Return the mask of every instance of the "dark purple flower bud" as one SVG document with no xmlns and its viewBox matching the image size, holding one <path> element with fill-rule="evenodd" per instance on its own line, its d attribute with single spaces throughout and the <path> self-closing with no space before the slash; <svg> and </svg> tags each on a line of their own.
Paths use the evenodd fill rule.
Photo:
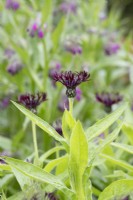
<svg viewBox="0 0 133 200">
<path fill-rule="evenodd" d="M 44 37 L 44 33 L 40 28 L 38 31 L 38 38 L 42 39 Z"/>
<path fill-rule="evenodd" d="M 89 80 L 90 74 L 84 71 L 79 72 L 75 72 L 67 71 L 65 72 L 56 73 L 53 75 L 53 79 L 56 81 L 61 82 L 65 87 L 66 85 L 67 91 L 66 89 L 66 94 L 68 98 L 72 98 L 76 96 L 76 87 L 82 83 L 83 82 L 85 82 Z"/>
<path fill-rule="evenodd" d="M 54 193 L 45 193 L 45 197 L 49 198 L 47 199 L 50 200 L 58 200 L 58 199 L 55 195 Z"/>
<path fill-rule="evenodd" d="M 111 55 L 116 54 L 120 48 L 120 45 L 115 43 L 110 43 L 106 45 L 104 50 L 106 55 L 110 56 Z"/>
<path fill-rule="evenodd" d="M 76 88 L 76 96 L 75 97 L 77 101 L 80 101 L 82 97 L 82 91 L 78 88 Z"/>
<path fill-rule="evenodd" d="M 107 93 L 103 92 L 100 94 L 97 93 L 96 96 L 96 100 L 101 103 L 105 105 L 107 107 L 111 108 L 112 106 L 113 105 L 121 101 L 122 101 L 123 97 L 117 93 Z"/>
<path fill-rule="evenodd" d="M 18 102 L 23 105 L 28 109 L 35 113 L 36 113 L 37 106 L 38 106 L 43 102 L 47 100 L 46 97 L 46 93 L 37 93 L 36 95 L 30 94 L 23 94 L 18 97 Z"/>
<path fill-rule="evenodd" d="M 58 105 L 58 107 L 59 111 L 64 112 L 65 109 L 69 110 L 69 103 L 68 98 L 64 95 L 63 95 Z"/>
<path fill-rule="evenodd" d="M 7 59 L 10 59 L 15 53 L 15 51 L 9 48 L 7 48 L 6 50 L 5 48 L 4 54 Z"/>
<path fill-rule="evenodd" d="M 23 64 L 18 61 L 14 61 L 12 64 L 8 65 L 7 70 L 7 72 L 11 74 L 11 75 L 15 75 L 16 74 L 23 68 Z"/>
<path fill-rule="evenodd" d="M 75 2 L 64 2 L 60 4 L 59 9 L 60 11 L 66 14 L 69 13 L 74 13 L 75 14 L 77 10 L 77 6 Z"/>
<path fill-rule="evenodd" d="M 58 120 L 54 122 L 53 125 L 54 129 L 59 133 L 59 135 L 63 136 L 62 127 L 61 122 L 62 121 Z"/>
</svg>

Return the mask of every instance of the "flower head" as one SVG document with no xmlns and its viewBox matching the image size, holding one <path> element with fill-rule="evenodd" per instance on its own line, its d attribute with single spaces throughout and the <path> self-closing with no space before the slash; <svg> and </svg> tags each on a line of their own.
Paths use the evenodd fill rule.
<svg viewBox="0 0 133 200">
<path fill-rule="evenodd" d="M 74 13 L 75 14 L 77 10 L 77 6 L 75 2 L 62 2 L 59 7 L 59 10 L 64 13 L 66 14 L 69 13 Z"/>
<path fill-rule="evenodd" d="M 0 108 L 4 109 L 8 107 L 10 103 L 10 98 L 11 97 L 8 96 L 4 97 L 4 98 L 0 100 Z"/>
<path fill-rule="evenodd" d="M 26 30 L 29 32 L 30 37 L 32 37 L 36 36 L 41 39 L 44 37 L 44 33 L 46 29 L 44 26 L 44 30 L 42 30 L 39 24 L 40 23 L 35 22 L 30 26 L 31 27 Z"/>
<path fill-rule="evenodd" d="M 62 136 L 63 134 L 62 129 L 62 125 L 60 120 L 56 120 L 53 124 L 54 129 L 58 132 L 56 133 L 60 133 L 58 134 Z"/>
<path fill-rule="evenodd" d="M 11 9 L 15 11 L 19 9 L 20 7 L 20 3 L 18 1 L 10 0 L 6 0 L 6 7 L 7 9 Z"/>
<path fill-rule="evenodd" d="M 30 94 L 23 94 L 18 97 L 18 102 L 22 104 L 27 108 L 33 112 L 37 113 L 36 112 L 36 110 L 37 106 L 38 106 L 43 102 L 47 100 L 46 97 L 46 93 L 37 93 L 36 95 Z"/>
<path fill-rule="evenodd" d="M 53 75 L 53 79 L 56 81 L 60 82 L 64 85 L 65 85 L 67 89 L 66 91 L 66 95 L 69 97 L 67 98 L 72 98 L 76 96 L 76 87 L 82 83 L 83 82 L 85 82 L 89 80 L 90 74 L 88 74 L 88 73 L 84 71 L 78 72 L 67 71 L 65 72 L 56 73 Z"/>
<path fill-rule="evenodd" d="M 111 55 L 116 54 L 120 48 L 120 45 L 116 43 L 111 43 L 113 42 L 110 43 L 106 45 L 104 50 L 106 55 L 110 56 Z"/>
<path fill-rule="evenodd" d="M 106 107 L 110 107 L 115 104 L 121 101 L 122 101 L 122 96 L 117 93 L 107 93 L 103 92 L 100 94 L 97 93 L 96 96 L 96 100 L 101 103 L 105 105 Z"/>
<path fill-rule="evenodd" d="M 8 65 L 7 68 L 7 72 L 12 75 L 14 75 L 18 73 L 23 67 L 23 64 L 22 63 L 18 61 L 14 61 L 14 62 Z"/>
<path fill-rule="evenodd" d="M 73 44 L 75 43 L 71 44 L 67 45 L 69 44 L 65 45 L 65 50 L 69 52 L 74 55 L 78 54 L 82 54 L 82 48 L 79 44 L 75 44 Z"/>
</svg>

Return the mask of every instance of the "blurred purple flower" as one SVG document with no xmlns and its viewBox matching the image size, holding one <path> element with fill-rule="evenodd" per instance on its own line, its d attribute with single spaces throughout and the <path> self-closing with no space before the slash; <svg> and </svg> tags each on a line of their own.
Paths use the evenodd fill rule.
<svg viewBox="0 0 133 200">
<path fill-rule="evenodd" d="M 69 13 L 74 13 L 75 14 L 77 10 L 77 6 L 76 2 L 62 2 L 59 7 L 59 11 L 60 11 L 66 14 Z"/>
<path fill-rule="evenodd" d="M 51 63 L 52 68 L 49 70 L 49 76 L 52 80 L 52 84 L 55 88 L 56 84 L 56 81 L 54 80 L 53 79 L 54 74 L 60 71 L 61 67 L 61 63 L 56 61 L 55 61 Z"/>
<path fill-rule="evenodd" d="M 69 110 L 69 102 L 67 97 L 65 96 L 67 95 L 63 95 L 61 98 L 61 100 L 59 102 L 58 107 L 59 111 L 64 112 L 65 109 Z"/>
<path fill-rule="evenodd" d="M 37 93 L 36 95 L 30 94 L 23 94 L 18 97 L 18 102 L 23 105 L 28 109 L 35 113 L 36 113 L 37 106 L 38 106 L 43 102 L 47 100 L 46 97 L 47 97 L 46 93 Z"/>
<path fill-rule="evenodd" d="M 122 199 L 120 200 L 129 200 L 129 196 L 125 197 Z"/>
<path fill-rule="evenodd" d="M 66 44 L 65 46 L 65 50 L 69 52 L 74 55 L 78 54 L 82 54 L 82 47 L 80 45 L 72 43 L 73 44 Z"/>
<path fill-rule="evenodd" d="M 7 68 L 7 72 L 12 75 L 14 75 L 18 73 L 23 67 L 23 64 L 22 63 L 18 61 L 14 61 L 13 63 L 9 64 Z"/>
<path fill-rule="evenodd" d="M 9 48 L 5 49 L 4 54 L 7 59 L 10 59 L 15 53 L 16 52 L 12 49 Z"/>
<path fill-rule="evenodd" d="M 53 124 L 54 129 L 59 133 L 59 135 L 63 136 L 62 128 L 61 121 L 61 120 L 56 120 Z"/>
<path fill-rule="evenodd" d="M 31 27 L 26 30 L 30 33 L 29 34 L 31 37 L 38 36 L 38 38 L 42 39 L 44 36 L 44 31 L 42 30 L 37 22 L 34 22 Z M 46 29 L 45 27 L 44 29 Z"/>
<path fill-rule="evenodd" d="M 42 39 L 44 37 L 44 33 L 40 28 L 38 31 L 38 38 Z"/>
<path fill-rule="evenodd" d="M 76 88 L 76 96 L 75 97 L 77 101 L 80 101 L 82 97 L 82 91 L 78 88 Z"/>
<path fill-rule="evenodd" d="M 122 101 L 123 97 L 120 95 L 118 94 L 120 93 L 107 93 L 103 92 L 99 94 L 97 92 L 96 95 L 96 100 L 101 103 L 105 105 L 106 107 L 110 107 L 111 109 L 112 105 L 113 105 L 121 101 Z"/>
<path fill-rule="evenodd" d="M 18 1 L 10 0 L 6 0 L 6 5 L 4 6 L 8 9 L 11 9 L 15 11 L 19 9 L 20 7 L 20 3 Z"/>
<path fill-rule="evenodd" d="M 120 45 L 116 43 L 110 42 L 112 43 L 108 43 L 105 47 L 104 50 L 106 55 L 110 56 L 111 55 L 116 54 L 120 48 Z"/>
<path fill-rule="evenodd" d="M 12 98 L 8 97 L 5 97 L 1 100 L 0 101 L 0 108 L 4 109 L 8 107 L 10 103 L 10 99 Z"/>
</svg>

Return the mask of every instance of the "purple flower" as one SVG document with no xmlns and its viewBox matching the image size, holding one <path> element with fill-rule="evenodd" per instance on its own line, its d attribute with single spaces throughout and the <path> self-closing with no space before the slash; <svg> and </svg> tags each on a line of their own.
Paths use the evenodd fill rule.
<svg viewBox="0 0 133 200">
<path fill-rule="evenodd" d="M 127 196 L 121 199 L 122 200 L 129 200 L 129 198 L 131 197 Z"/>
<path fill-rule="evenodd" d="M 106 55 L 110 56 L 111 55 L 116 54 L 120 48 L 120 45 L 116 43 L 110 42 L 112 43 L 108 43 L 105 47 L 104 50 Z"/>
<path fill-rule="evenodd" d="M 7 48 L 6 50 L 5 48 L 4 54 L 7 59 L 13 58 L 12 57 L 15 53 L 15 51 L 9 48 Z"/>
<path fill-rule="evenodd" d="M 52 67 L 49 71 L 49 76 L 52 80 L 52 84 L 55 88 L 56 84 L 56 82 L 57 81 L 53 80 L 53 77 L 55 73 L 60 71 L 61 67 L 61 64 L 58 62 L 53 62 L 52 65 Z"/>
<path fill-rule="evenodd" d="M 85 82 L 89 80 L 90 74 L 84 71 L 79 72 L 75 72 L 67 71 L 65 72 L 56 73 L 53 75 L 53 79 L 56 81 L 61 82 L 65 87 L 66 85 L 67 91 L 66 89 L 66 94 L 68 98 L 72 98 L 76 96 L 76 87 L 82 83 L 83 82 Z"/>
<path fill-rule="evenodd" d="M 10 103 L 10 97 L 7 97 L 3 98 L 0 102 L 0 108 L 4 109 L 8 107 Z"/>
<path fill-rule="evenodd" d="M 11 74 L 11 75 L 15 75 L 16 74 L 23 68 L 23 64 L 18 61 L 14 61 L 13 63 L 9 64 L 7 68 L 7 72 Z"/>
<path fill-rule="evenodd" d="M 51 193 L 45 193 L 45 198 L 46 196 L 48 200 L 58 200 L 56 196 L 55 198 L 55 194 L 53 192 Z"/>
<path fill-rule="evenodd" d="M 112 105 L 113 105 L 121 101 L 122 101 L 123 97 L 122 99 L 122 96 L 117 93 L 107 93 L 103 92 L 100 94 L 97 93 L 96 96 L 96 100 L 101 103 L 105 105 L 106 107 L 110 107 L 111 109 Z"/>
<path fill-rule="evenodd" d="M 47 96 L 46 93 L 37 93 L 36 95 L 30 94 L 23 94 L 18 97 L 18 102 L 23 105 L 28 109 L 35 113 L 36 113 L 36 110 L 37 106 L 38 106 L 43 102 L 47 100 L 46 97 Z"/>
<path fill-rule="evenodd" d="M 44 37 L 44 33 L 40 28 L 38 31 L 38 38 L 42 39 Z"/>
<path fill-rule="evenodd" d="M 15 11 L 19 9 L 20 7 L 20 3 L 18 1 L 10 0 L 6 0 L 6 5 L 5 5 L 7 9 L 11 9 Z"/>
<path fill-rule="evenodd" d="M 67 97 L 65 96 L 67 95 L 63 95 L 61 98 L 60 103 L 59 101 L 58 107 L 59 111 L 64 112 L 65 109 L 69 110 L 69 102 Z"/>
<path fill-rule="evenodd" d="M 75 97 L 77 101 L 80 101 L 82 97 L 82 91 L 78 88 L 76 88 L 76 96 Z"/>
<path fill-rule="evenodd" d="M 11 157 L 12 154 L 10 152 L 6 151 L 2 151 L 0 154 L 0 156 L 6 156 Z M 3 160 L 5 159 L 1 159 L 0 157 L 0 164 L 8 164 Z"/>
<path fill-rule="evenodd" d="M 77 44 L 70 44 L 68 45 L 69 44 L 65 45 L 65 50 L 69 52 L 74 55 L 78 54 L 82 54 L 82 47 Z"/>
<path fill-rule="evenodd" d="M 34 22 L 31 27 L 26 30 L 30 33 L 29 34 L 31 37 L 38 36 L 38 38 L 42 39 L 44 36 L 44 31 L 42 30 L 37 22 Z M 45 27 L 44 29 L 46 29 Z"/>
<path fill-rule="evenodd" d="M 59 133 L 59 135 L 63 136 L 62 127 L 61 122 L 62 121 L 58 120 L 54 122 L 53 125 L 54 129 Z"/>
<path fill-rule="evenodd" d="M 74 13 L 75 14 L 77 10 L 77 6 L 75 2 L 64 2 L 60 4 L 59 9 L 60 11 L 66 14 L 69 13 Z"/>
</svg>

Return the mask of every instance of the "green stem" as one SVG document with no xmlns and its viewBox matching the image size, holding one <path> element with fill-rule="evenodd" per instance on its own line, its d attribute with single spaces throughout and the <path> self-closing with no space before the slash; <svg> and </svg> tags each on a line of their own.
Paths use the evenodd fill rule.
<svg viewBox="0 0 133 200">
<path fill-rule="evenodd" d="M 45 57 L 45 61 L 44 74 L 44 81 L 43 86 L 44 84 L 44 91 L 45 91 L 47 87 L 47 83 L 48 69 L 49 69 L 48 66 L 48 58 L 46 45 L 45 40 L 43 44 L 44 46 L 44 51 Z"/>
<path fill-rule="evenodd" d="M 36 126 L 34 122 L 32 122 L 32 131 L 33 137 L 34 151 L 35 151 L 34 164 L 37 165 L 39 164 L 38 160 L 39 162 L 38 148 L 37 143 L 36 130 Z"/>
<path fill-rule="evenodd" d="M 73 104 L 74 98 L 69 98 L 69 110 L 72 115 L 73 115 Z"/>
</svg>

